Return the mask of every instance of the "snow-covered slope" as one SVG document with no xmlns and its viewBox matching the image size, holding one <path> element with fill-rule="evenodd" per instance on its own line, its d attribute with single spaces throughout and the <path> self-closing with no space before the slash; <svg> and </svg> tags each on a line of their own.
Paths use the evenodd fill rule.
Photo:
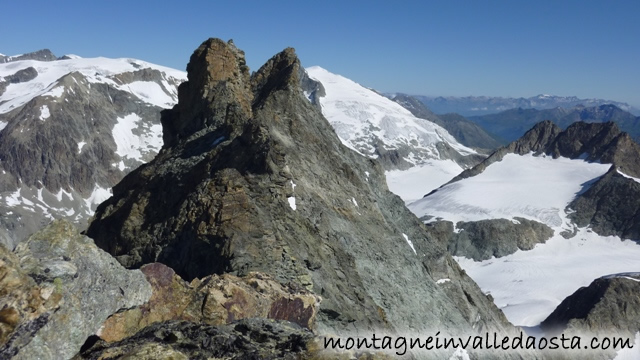
<svg viewBox="0 0 640 360">
<path fill-rule="evenodd" d="M 504 218 L 521 217 L 541 222 L 551 227 L 556 234 L 544 244 L 539 244 L 531 251 L 519 251 L 511 255 L 479 262 L 459 257 L 455 258 L 485 292 L 490 293 L 512 323 L 524 326 L 536 326 L 550 314 L 561 301 L 581 286 L 585 286 L 598 277 L 614 273 L 637 271 L 637 265 L 640 258 L 640 246 L 634 241 L 624 241 L 614 236 L 602 237 L 587 228 L 577 229 L 566 216 L 572 211 L 565 209 L 579 192 L 586 190 L 591 184 L 607 172 L 611 165 L 559 157 L 506 154 L 503 159 L 490 165 L 480 174 L 448 184 L 432 194 L 408 205 L 415 215 L 446 219 L 454 222 Z M 561 232 L 576 234 L 568 239 L 562 237 Z"/>
<path fill-rule="evenodd" d="M 177 103 L 177 86 L 186 79 L 187 73 L 135 59 L 82 58 L 74 55 L 51 61 L 18 60 L 0 64 L 0 212 L 3 216 L 0 220 L 0 241 L 11 248 L 20 240 L 54 218 L 67 218 L 82 227 L 97 205 L 110 196 L 110 188 L 131 170 L 154 157 L 163 144 L 160 111 Z"/>
<path fill-rule="evenodd" d="M 382 157 L 387 168 L 406 168 L 423 163 L 428 160 L 442 160 L 453 159 L 458 162 L 463 162 L 463 156 L 476 155 L 475 151 L 460 144 L 446 130 L 432 122 L 415 117 L 406 109 L 397 103 L 344 77 L 332 73 L 318 66 L 306 68 L 309 77 L 321 83 L 324 88 L 325 94 L 319 98 L 323 114 L 330 122 L 345 145 L 369 157 Z M 391 152 L 392 156 L 386 155 Z"/>
<path fill-rule="evenodd" d="M 186 73 L 173 69 L 130 58 L 113 59 L 100 57 L 96 58 L 82 58 L 75 56 L 67 56 L 68 59 L 47 62 L 32 60 L 15 61 L 0 65 L 0 81 L 9 76 L 29 67 L 34 68 L 38 74 L 36 78 L 29 81 L 9 84 L 6 89 L 0 96 L 0 113 L 5 113 L 25 104 L 30 100 L 38 96 L 58 96 L 62 90 L 57 81 L 65 75 L 75 72 L 80 72 L 89 83 L 107 84 L 117 89 L 129 92 L 144 102 L 165 108 L 173 106 L 177 100 L 176 81 L 181 82 L 186 79 Z M 163 73 L 163 78 L 160 82 L 150 81 L 134 81 L 124 84 L 113 77 L 116 75 L 136 71 L 142 69 L 154 69 Z"/>
</svg>

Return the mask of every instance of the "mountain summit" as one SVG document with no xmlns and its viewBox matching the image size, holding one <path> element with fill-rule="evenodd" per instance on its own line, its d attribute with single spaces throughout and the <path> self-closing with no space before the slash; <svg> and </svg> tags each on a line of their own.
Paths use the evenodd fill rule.
<svg viewBox="0 0 640 360">
<path fill-rule="evenodd" d="M 420 221 L 405 208 L 400 198 L 387 191 L 383 170 L 377 161 L 366 158 L 343 146 L 328 122 L 304 94 L 300 85 L 309 81 L 293 49 L 287 49 L 276 55 L 250 77 L 243 53 L 230 42 L 210 38 L 195 51 L 188 66 L 188 82 L 179 87 L 179 104 L 162 114 L 165 145 L 157 157 L 128 175 L 113 190 L 114 196 L 100 205 L 87 232 L 98 244 L 129 268 L 156 261 L 165 263 L 186 279 L 224 273 L 243 276 L 254 270 L 268 273 L 278 281 L 296 287 L 311 289 L 323 298 L 318 315 L 318 330 L 335 332 L 359 329 L 401 330 L 435 328 L 448 332 L 487 328 L 511 331 L 505 318 L 447 254 L 446 245 L 428 234 Z"/>
</svg>

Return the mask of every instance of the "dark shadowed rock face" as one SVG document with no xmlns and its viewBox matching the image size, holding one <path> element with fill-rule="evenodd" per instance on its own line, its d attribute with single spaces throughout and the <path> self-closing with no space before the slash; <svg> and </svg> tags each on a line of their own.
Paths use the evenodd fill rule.
<svg viewBox="0 0 640 360">
<path fill-rule="evenodd" d="M 129 268 L 157 261 L 166 264 L 187 280 L 212 274 L 230 273 L 239 277 L 254 271 L 266 273 L 282 284 L 310 289 L 322 297 L 316 324 L 318 330 L 335 332 L 356 329 L 381 329 L 394 330 L 431 328 L 449 332 L 495 328 L 511 331 L 506 319 L 448 255 L 445 242 L 431 237 L 418 219 L 405 208 L 402 200 L 387 190 L 383 170 L 376 161 L 364 158 L 343 146 L 327 121 L 303 93 L 300 86 L 304 72 L 293 50 L 287 49 L 273 57 L 248 80 L 242 53 L 232 44 L 211 38 L 196 50 L 189 66 L 189 81 L 180 87 L 180 104 L 163 114 L 166 145 L 154 160 L 129 174 L 113 190 L 114 196 L 100 206 L 87 232 L 97 243 Z M 451 279 L 438 285 L 437 279 Z"/>
<path fill-rule="evenodd" d="M 581 288 L 561 302 L 555 310 L 540 324 L 546 331 L 555 332 L 580 332 L 596 334 L 621 333 L 632 336 L 640 330 L 640 278 L 639 273 L 629 273 L 606 276 L 595 280 L 588 286 Z"/>
</svg>

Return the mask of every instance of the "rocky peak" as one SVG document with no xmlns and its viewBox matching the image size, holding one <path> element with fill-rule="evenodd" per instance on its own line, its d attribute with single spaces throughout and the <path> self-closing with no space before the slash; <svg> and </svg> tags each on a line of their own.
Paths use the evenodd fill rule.
<svg viewBox="0 0 640 360">
<path fill-rule="evenodd" d="M 186 280 L 217 274 L 244 276 L 253 271 L 266 273 L 279 283 L 310 290 L 322 297 L 316 323 L 319 330 L 332 332 L 349 329 L 418 329 L 441 326 L 446 331 L 499 328 L 509 332 L 510 327 L 501 313 L 448 255 L 444 242 L 431 236 L 420 221 L 404 205 L 401 199 L 387 190 L 383 169 L 378 162 L 364 157 L 342 145 L 329 123 L 303 93 L 304 73 L 293 49 L 287 49 L 270 59 L 251 79 L 251 91 L 247 87 L 247 78 L 236 48 L 219 40 L 208 40 L 194 53 L 189 68 L 189 83 L 180 87 L 180 104 L 163 115 L 165 138 L 171 140 L 154 160 L 132 172 L 113 188 L 113 197 L 100 205 L 87 232 L 100 247 L 108 251 L 127 267 L 137 267 L 154 262 L 164 263 Z M 239 68 L 235 76 L 224 80 L 223 65 Z M 210 84 L 194 76 L 205 69 L 211 69 Z M 251 99 L 252 107 L 245 110 L 243 102 Z M 424 311 L 424 304 L 430 304 L 430 311 Z"/>
<path fill-rule="evenodd" d="M 49 49 L 43 49 L 37 51 L 19 55 L 13 56 L 6 56 L 0 55 L 0 63 L 5 63 L 23 60 L 53 61 L 58 59 Z"/>
<path fill-rule="evenodd" d="M 261 99 L 265 97 L 274 90 L 280 87 L 284 87 L 293 85 L 297 86 L 300 79 L 301 66 L 293 48 L 287 48 L 273 57 L 264 64 L 257 72 L 252 75 L 251 80 L 254 95 L 256 99 L 256 103 L 260 103 Z"/>
<path fill-rule="evenodd" d="M 253 101 L 253 96 L 251 90 L 249 71 L 245 61 L 244 52 L 236 48 L 232 41 L 224 42 L 219 39 L 208 39 L 193 54 L 187 67 L 188 81 L 181 84 L 178 90 L 179 103 L 172 109 L 163 112 L 161 120 L 163 125 L 163 137 L 165 146 L 171 146 L 201 130 L 208 128 L 219 128 L 223 126 L 233 126 L 242 124 L 252 117 L 251 105 Z"/>
<path fill-rule="evenodd" d="M 521 138 L 515 142 L 509 145 L 513 152 L 520 154 L 525 154 L 532 151 L 537 152 L 544 151 L 562 130 L 552 122 L 548 120 L 546 120 L 537 124 L 531 129 Z"/>
<path fill-rule="evenodd" d="M 614 122 L 600 123 L 594 123 L 576 122 L 570 126 L 564 131 L 558 135 L 554 142 L 546 151 L 556 156 L 562 156 L 572 158 L 576 158 L 588 153 L 588 159 L 593 160 L 600 159 L 604 150 L 611 145 L 611 143 L 621 132 L 618 127 Z"/>
</svg>

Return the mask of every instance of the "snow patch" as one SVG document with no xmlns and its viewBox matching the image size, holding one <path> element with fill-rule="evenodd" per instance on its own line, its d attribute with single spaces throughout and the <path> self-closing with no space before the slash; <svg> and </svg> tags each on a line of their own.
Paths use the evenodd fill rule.
<svg viewBox="0 0 640 360">
<path fill-rule="evenodd" d="M 412 242 L 408 237 L 406 234 L 402 233 L 403 236 L 408 244 L 411 248 L 415 255 L 416 254 L 417 256 L 417 253 Z"/>
<path fill-rule="evenodd" d="M 85 205 L 89 214 L 93 214 L 97 206 L 112 196 L 112 190 L 110 189 L 103 188 L 97 184 L 96 184 L 92 192 L 89 197 L 84 199 Z"/>
<path fill-rule="evenodd" d="M 351 200 L 353 204 L 357 207 L 359 207 L 357 202 L 355 198 L 353 197 L 352 196 L 352 200 Z"/>
<path fill-rule="evenodd" d="M 297 209 L 296 204 L 296 200 L 294 196 L 289 196 L 288 199 L 289 206 L 295 211 Z M 291 180 L 290 182 L 292 187 L 292 191 L 295 191 L 296 184 Z"/>
<path fill-rule="evenodd" d="M 142 100 L 153 105 L 164 108 L 170 108 L 176 103 L 175 99 L 165 92 L 162 87 L 158 83 L 150 81 L 137 81 L 122 86 L 121 88 L 126 89 L 133 94 Z"/>
<path fill-rule="evenodd" d="M 452 160 L 437 160 L 428 160 L 421 164 L 413 167 L 407 170 L 392 170 L 385 173 L 389 190 L 402 198 L 407 204 L 423 198 L 428 193 L 449 181 L 463 171 L 463 168 Z"/>
<path fill-rule="evenodd" d="M 82 152 L 82 148 L 87 144 L 85 141 L 82 141 L 77 144 L 78 146 L 78 153 L 81 153 Z"/>
<path fill-rule="evenodd" d="M 64 92 L 64 87 L 62 86 L 58 86 L 56 87 L 42 95 L 45 96 L 50 96 L 55 98 L 59 98 Z"/>
<path fill-rule="evenodd" d="M 634 342 L 632 348 L 627 348 L 619 350 L 614 360 L 635 360 L 640 359 L 640 332 L 636 332 Z"/>
<path fill-rule="evenodd" d="M 40 108 L 40 115 L 39 119 L 43 121 L 44 121 L 50 117 L 50 111 L 47 105 L 42 105 Z"/>
<path fill-rule="evenodd" d="M 288 197 L 288 202 L 290 206 L 293 210 L 296 210 L 296 200 L 294 196 L 290 196 L 292 197 Z"/>
<path fill-rule="evenodd" d="M 14 206 L 18 205 L 22 203 L 21 198 L 22 200 L 21 193 L 21 188 L 18 188 L 16 191 L 9 194 L 5 196 L 5 202 L 7 206 Z"/>
<path fill-rule="evenodd" d="M 450 360 L 470 360 L 470 357 L 468 353 L 465 349 L 459 348 L 457 348 L 449 359 Z"/>
</svg>

